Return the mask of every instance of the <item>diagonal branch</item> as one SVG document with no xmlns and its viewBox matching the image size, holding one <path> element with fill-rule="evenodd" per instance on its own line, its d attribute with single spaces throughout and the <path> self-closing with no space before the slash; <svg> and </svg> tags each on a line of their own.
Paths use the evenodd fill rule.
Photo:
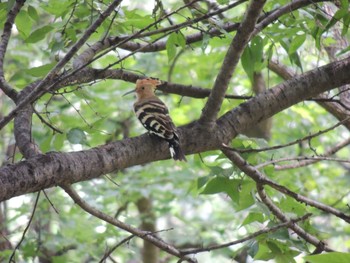
<svg viewBox="0 0 350 263">
<path fill-rule="evenodd" d="M 225 155 L 242 171 L 256 182 L 257 188 L 258 193 L 262 201 L 268 208 L 280 221 L 285 222 L 289 222 L 290 220 L 282 211 L 279 207 L 275 205 L 272 201 L 266 194 L 264 189 L 264 185 L 267 184 L 277 190 L 281 192 L 291 196 L 298 201 L 302 202 L 333 214 L 343 219 L 348 222 L 350 222 L 350 217 L 339 211 L 333 208 L 317 202 L 302 196 L 291 191 L 285 187 L 279 185 L 266 177 L 256 169 L 250 165 L 237 153 L 223 148 L 222 150 Z M 314 245 L 318 249 L 328 251 L 332 251 L 324 243 L 313 236 L 297 225 L 295 224 L 289 226 L 295 233 L 308 242 Z"/>
<path fill-rule="evenodd" d="M 350 223 L 350 216 L 332 207 L 311 199 L 302 195 L 296 193 L 281 185 L 280 185 L 268 178 L 253 166 L 249 164 L 236 152 L 226 149 L 228 148 L 223 148 L 222 150 L 225 155 L 242 171 L 256 182 L 262 185 L 268 185 L 278 191 L 292 197 L 296 200 L 303 203 L 314 207 L 325 212 L 330 213 L 340 218 L 349 223 Z"/>
<path fill-rule="evenodd" d="M 289 169 L 299 168 L 305 166 L 318 162 L 320 160 L 314 159 L 308 159 L 310 160 L 305 159 L 305 160 L 298 161 L 297 163 L 284 165 L 278 165 L 274 166 L 275 170 L 279 171 Z M 347 139 L 339 143 L 333 147 L 329 149 L 324 153 L 319 155 L 319 157 L 323 157 L 330 156 L 334 154 L 338 151 L 342 149 L 350 144 L 350 138 Z"/>
<path fill-rule="evenodd" d="M 6 116 L 0 121 L 0 129 L 1 129 L 14 118 L 17 112 L 22 109 L 28 104 L 33 102 L 49 90 L 48 86 L 57 76 L 59 72 L 70 60 L 74 55 L 84 44 L 87 40 L 95 31 L 102 23 L 114 10 L 121 2 L 123 0 L 114 0 L 108 7 L 104 12 L 102 12 L 95 22 L 87 29 L 81 38 L 77 41 L 60 61 L 56 65 L 46 76 L 24 99 L 17 103 L 16 109 L 14 109 Z"/>
<path fill-rule="evenodd" d="M 177 249 L 171 245 L 165 242 L 151 233 L 147 231 L 143 231 L 126 224 L 119 220 L 104 213 L 89 205 L 86 201 L 81 198 L 78 194 L 70 185 L 66 184 L 62 184 L 61 186 L 72 199 L 78 205 L 84 210 L 90 214 L 108 223 L 124 230 L 147 241 L 148 241 L 162 250 L 183 260 L 188 260 L 186 261 L 194 263 L 197 261 L 194 259 L 192 259 L 185 256 Z"/>
<path fill-rule="evenodd" d="M 328 247 L 324 242 L 320 240 L 316 237 L 307 232 L 302 228 L 296 224 L 292 224 L 289 228 L 293 230 L 296 234 L 308 242 L 316 247 L 316 251 L 320 251 L 320 252 L 324 251 L 331 252 L 334 251 Z M 275 205 L 271 199 L 267 196 L 265 191 L 263 185 L 259 183 L 257 183 L 257 190 L 260 197 L 262 201 L 268 208 L 280 221 L 285 222 L 289 222 L 290 220 L 280 209 L 279 207 Z"/>
<path fill-rule="evenodd" d="M 257 34 L 270 24 L 276 20 L 280 17 L 297 9 L 304 7 L 308 5 L 313 4 L 320 2 L 325 2 L 325 0 L 316 0 L 312 1 L 308 0 L 295 0 L 268 13 L 261 15 L 258 20 L 259 23 L 256 25 L 254 30 L 253 35 Z M 239 27 L 239 23 L 226 22 L 221 28 L 214 27 L 204 33 L 202 32 L 195 33 L 185 36 L 187 45 L 202 41 L 205 34 L 211 37 L 219 36 L 217 37 L 224 36 L 223 32 L 230 32 L 235 31 Z M 159 41 L 151 45 L 146 45 L 129 41 L 128 42 L 118 45 L 118 47 L 126 50 L 133 51 L 138 49 L 142 52 L 154 52 L 166 49 L 166 41 Z M 200 18 L 184 22 L 183 24 L 179 24 L 164 28 L 159 29 L 152 31 L 139 35 L 139 37 L 143 37 L 152 35 L 160 33 L 165 33 L 173 30 L 177 30 L 195 22 Z M 114 45 L 127 37 L 116 38 L 111 37 L 110 40 Z M 245 1 L 237 1 L 236 4 L 240 4 Z M 234 3 L 233 3 L 231 8 L 234 7 Z M 210 16 L 210 13 L 206 15 Z"/>
<path fill-rule="evenodd" d="M 22 155 L 27 159 L 41 153 L 39 147 L 35 143 L 32 138 L 32 115 L 34 111 L 32 104 L 27 104 L 23 109 L 19 110 L 14 120 L 14 134 L 17 146 Z M 19 101 L 20 99 L 28 94 L 30 90 L 36 86 L 37 82 L 35 82 L 27 86 L 18 96 Z"/>
<path fill-rule="evenodd" d="M 348 130 L 350 130 L 350 120 L 348 119 L 349 111 L 345 105 L 339 100 L 332 100 L 334 99 L 326 100 L 328 99 L 327 95 L 323 94 L 319 94 L 316 98 L 315 101 L 322 107 L 330 113 L 339 120 L 342 121 L 346 119 L 348 120 L 342 123 Z M 281 77 L 286 80 L 290 79 L 296 76 L 297 74 L 289 68 L 274 61 L 269 61 L 268 67 L 271 70 Z"/>
<path fill-rule="evenodd" d="M 270 233 L 272 233 L 282 228 L 289 227 L 294 224 L 298 222 L 307 220 L 312 214 L 309 213 L 301 217 L 294 219 L 289 220 L 289 221 L 278 224 L 272 227 L 262 229 L 251 234 L 243 238 L 237 240 L 222 244 L 218 245 L 215 245 L 207 247 L 194 249 L 190 249 L 182 250 L 182 253 L 187 255 L 188 254 L 194 254 L 202 252 L 210 251 L 220 249 L 238 244 L 242 243 L 255 238 L 263 234 Z"/>
<path fill-rule="evenodd" d="M 121 38 L 119 37 L 105 38 L 99 41 L 92 45 L 78 56 L 73 62 L 73 69 L 79 69 L 85 67 L 95 60 L 105 55 L 114 49 L 126 43 L 131 40 L 136 38 L 142 35 L 142 33 L 155 26 L 165 19 L 176 13 L 188 6 L 200 0 L 192 0 L 191 2 L 184 5 L 174 11 L 163 16 L 156 21 L 150 24 L 139 31 L 129 36 Z M 142 45 L 135 50 L 132 51 L 138 51 L 143 49 Z M 104 50 L 106 50 L 101 54 L 94 58 L 95 55 Z"/>
<path fill-rule="evenodd" d="M 24 4 L 26 0 L 20 0 L 15 2 L 13 6 L 9 12 L 7 16 L 7 18 L 4 24 L 4 28 L 3 33 L 1 36 L 0 47 L 0 89 L 2 89 L 6 95 L 12 99 L 14 101 L 16 101 L 17 93 L 7 82 L 5 79 L 4 74 L 4 61 L 7 48 L 11 34 L 13 24 L 17 15 Z"/>
<path fill-rule="evenodd" d="M 226 54 L 221 68 L 215 81 L 213 88 L 206 104 L 202 111 L 202 113 L 199 121 L 203 124 L 212 124 L 215 122 L 225 95 L 229 82 L 242 54 L 244 49 L 248 43 L 252 35 L 255 26 L 259 16 L 265 3 L 265 0 L 252 0 L 249 6 L 245 16 L 237 31 L 237 32 L 230 45 Z"/>
</svg>

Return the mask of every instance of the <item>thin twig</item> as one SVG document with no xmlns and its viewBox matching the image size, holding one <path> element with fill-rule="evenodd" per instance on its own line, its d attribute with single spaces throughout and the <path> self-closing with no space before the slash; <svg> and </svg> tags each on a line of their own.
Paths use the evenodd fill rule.
<svg viewBox="0 0 350 263">
<path fill-rule="evenodd" d="M 103 263 L 116 249 L 125 243 L 129 241 L 134 237 L 136 236 L 132 234 L 132 235 L 129 236 L 125 238 L 116 244 L 107 251 L 106 252 L 99 262 L 99 263 Z"/>
<path fill-rule="evenodd" d="M 55 132 L 60 133 L 58 134 L 63 134 L 63 132 L 57 128 L 52 125 L 48 122 L 40 115 L 34 107 L 33 110 L 36 115 L 40 120 L 43 123 L 53 130 Z"/>
<path fill-rule="evenodd" d="M 81 198 L 78 194 L 71 186 L 67 184 L 60 185 L 66 192 L 74 201 L 78 205 L 84 210 L 90 214 L 104 221 L 124 230 L 132 234 L 150 242 L 162 250 L 181 259 L 184 259 L 192 263 L 198 262 L 194 259 L 189 258 L 184 255 L 176 248 L 160 239 L 160 238 L 154 236 L 154 234 L 147 231 L 143 231 L 126 224 L 119 220 L 110 216 L 95 208 L 89 205 L 85 200 Z"/>
<path fill-rule="evenodd" d="M 259 182 L 257 182 L 257 190 L 262 202 L 267 206 L 267 207 L 280 221 L 285 222 L 289 222 L 290 220 L 282 211 L 278 206 L 274 204 L 272 200 L 267 196 L 263 186 L 264 185 Z M 333 250 L 328 247 L 325 243 L 309 233 L 299 226 L 295 224 L 293 224 L 288 227 L 291 229 L 299 236 L 309 243 L 313 245 L 318 249 L 316 250 L 332 252 Z"/>
<path fill-rule="evenodd" d="M 56 213 L 57 214 L 59 214 L 58 210 L 57 210 L 52 202 L 48 196 L 45 190 L 44 189 L 42 190 L 47 200 L 50 204 L 53 209 Z"/>
<path fill-rule="evenodd" d="M 322 159 L 313 159 L 309 160 L 303 160 L 293 164 L 280 165 L 276 165 L 274 168 L 279 171 L 289 169 L 299 168 L 305 166 L 310 165 L 314 163 L 318 162 Z M 334 154 L 345 147 L 350 144 L 350 138 L 349 138 L 339 143 L 335 146 L 331 148 L 324 153 L 319 155 L 319 157 L 326 157 Z"/>
<path fill-rule="evenodd" d="M 7 16 L 7 18 L 4 24 L 4 28 L 1 36 L 0 47 L 0 89 L 2 89 L 4 93 L 14 101 L 16 101 L 18 93 L 9 84 L 5 79 L 4 72 L 4 60 L 7 48 L 11 34 L 12 30 L 12 27 L 16 17 L 20 10 L 23 6 L 25 2 L 25 0 L 18 0 L 20 1 L 15 1 L 15 2 L 12 7 Z"/>
<path fill-rule="evenodd" d="M 277 163 L 291 161 L 313 161 L 313 163 L 319 161 L 330 161 L 342 163 L 350 163 L 350 159 L 335 158 L 323 156 L 297 156 L 293 157 L 287 157 L 276 159 L 271 160 L 263 163 L 257 164 L 259 165 L 253 166 L 257 169 L 260 169 L 264 167 L 272 164 L 274 165 Z M 287 167 L 290 169 L 294 168 L 298 168 L 305 165 L 292 164 Z M 285 171 L 286 167 L 284 167 Z"/>
<path fill-rule="evenodd" d="M 301 221 L 304 221 L 311 217 L 312 213 L 308 213 L 301 217 L 294 219 L 289 220 L 289 221 L 278 224 L 272 227 L 262 229 L 251 234 L 241 239 L 240 239 L 222 244 L 218 245 L 209 246 L 204 248 L 192 249 L 181 250 L 183 254 L 194 254 L 202 252 L 210 251 L 220 249 L 238 244 L 245 242 L 263 234 L 270 233 L 272 233 L 280 229 L 285 227 L 289 227 L 294 224 Z"/>
<path fill-rule="evenodd" d="M 24 98 L 20 101 L 12 111 L 0 121 L 0 129 L 1 129 L 14 118 L 17 112 L 25 107 L 29 103 L 33 102 L 48 91 L 51 87 L 50 83 L 56 78 L 58 73 L 70 60 L 74 55 L 84 44 L 88 39 L 96 30 L 102 23 L 114 10 L 121 2 L 121 0 L 114 0 L 108 7 L 96 20 L 85 32 L 81 38 L 76 42 L 66 54 L 54 67 L 46 76 L 43 80 L 39 82 L 37 86 Z"/>
<path fill-rule="evenodd" d="M 279 184 L 275 182 L 268 178 L 253 166 L 248 163 L 236 152 L 231 151 L 224 148 L 223 147 L 222 151 L 234 164 L 248 176 L 256 182 L 264 185 L 268 185 L 276 190 L 293 198 L 298 201 L 310 206 L 314 207 L 325 212 L 330 213 L 340 218 L 349 223 L 350 223 L 350 216 L 342 212 L 337 209 L 299 194 L 292 191 L 286 187 Z"/>
<path fill-rule="evenodd" d="M 328 132 L 334 129 L 348 121 L 349 121 L 350 117 L 348 117 L 341 121 L 340 121 L 328 128 L 309 135 L 291 142 L 284 144 L 274 146 L 270 147 L 266 147 L 257 149 L 240 149 L 223 146 L 224 147 L 229 150 L 235 151 L 241 153 L 260 152 L 274 150 L 283 148 L 297 144 L 298 144 L 304 141 L 309 140 L 320 135 Z"/>
<path fill-rule="evenodd" d="M 34 217 L 35 212 L 38 204 L 38 202 L 40 195 L 41 191 L 40 190 L 37 194 L 36 199 L 34 203 L 33 209 L 27 225 L 23 232 L 22 236 L 20 240 L 14 249 L 9 259 L 9 262 L 16 262 L 14 258 L 16 252 L 19 248 L 21 244 L 24 240 L 26 234 L 29 228 Z"/>
</svg>

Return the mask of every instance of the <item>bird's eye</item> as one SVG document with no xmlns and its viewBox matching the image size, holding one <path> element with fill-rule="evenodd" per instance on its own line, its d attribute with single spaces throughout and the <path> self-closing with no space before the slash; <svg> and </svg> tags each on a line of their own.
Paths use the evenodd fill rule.
<svg viewBox="0 0 350 263">
<path fill-rule="evenodd" d="M 146 89 L 144 88 L 146 87 L 141 87 L 142 90 Z"/>
</svg>

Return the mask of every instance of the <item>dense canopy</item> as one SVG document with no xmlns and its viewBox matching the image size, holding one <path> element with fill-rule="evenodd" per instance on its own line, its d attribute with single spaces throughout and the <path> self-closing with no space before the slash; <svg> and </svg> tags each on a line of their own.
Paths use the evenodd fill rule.
<svg viewBox="0 0 350 263">
<path fill-rule="evenodd" d="M 259 261 L 284 262 L 350 262 L 350 206 L 349 176 L 350 108 L 349 1 L 281 0 L 227 0 L 141 1 L 17 0 L 0 2 L 0 162 L 0 259 L 5 262 L 141 262 L 145 263 L 176 262 L 255 262 Z M 132 111 L 133 96 L 121 96 L 134 88 L 136 80 L 150 77 L 160 79 L 157 94 L 168 107 L 172 119 L 178 128 L 181 146 L 188 162 L 177 162 L 171 159 L 167 143 L 147 134 Z"/>
</svg>

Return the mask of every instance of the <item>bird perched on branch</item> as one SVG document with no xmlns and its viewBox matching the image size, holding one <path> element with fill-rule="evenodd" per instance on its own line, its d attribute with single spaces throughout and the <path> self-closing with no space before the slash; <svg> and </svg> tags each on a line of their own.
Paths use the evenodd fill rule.
<svg viewBox="0 0 350 263">
<path fill-rule="evenodd" d="M 183 153 L 180 147 L 179 138 L 176 127 L 173 122 L 169 115 L 166 105 L 154 94 L 156 87 L 162 83 L 159 80 L 148 78 L 146 79 L 141 79 L 137 80 L 135 90 L 125 93 L 124 96 L 133 92 L 136 92 L 137 98 L 136 102 L 134 104 L 134 111 L 137 117 L 141 123 L 150 133 L 155 135 L 163 139 L 168 142 L 171 156 L 174 160 L 180 160 L 186 161 L 185 155 Z"/>
</svg>

